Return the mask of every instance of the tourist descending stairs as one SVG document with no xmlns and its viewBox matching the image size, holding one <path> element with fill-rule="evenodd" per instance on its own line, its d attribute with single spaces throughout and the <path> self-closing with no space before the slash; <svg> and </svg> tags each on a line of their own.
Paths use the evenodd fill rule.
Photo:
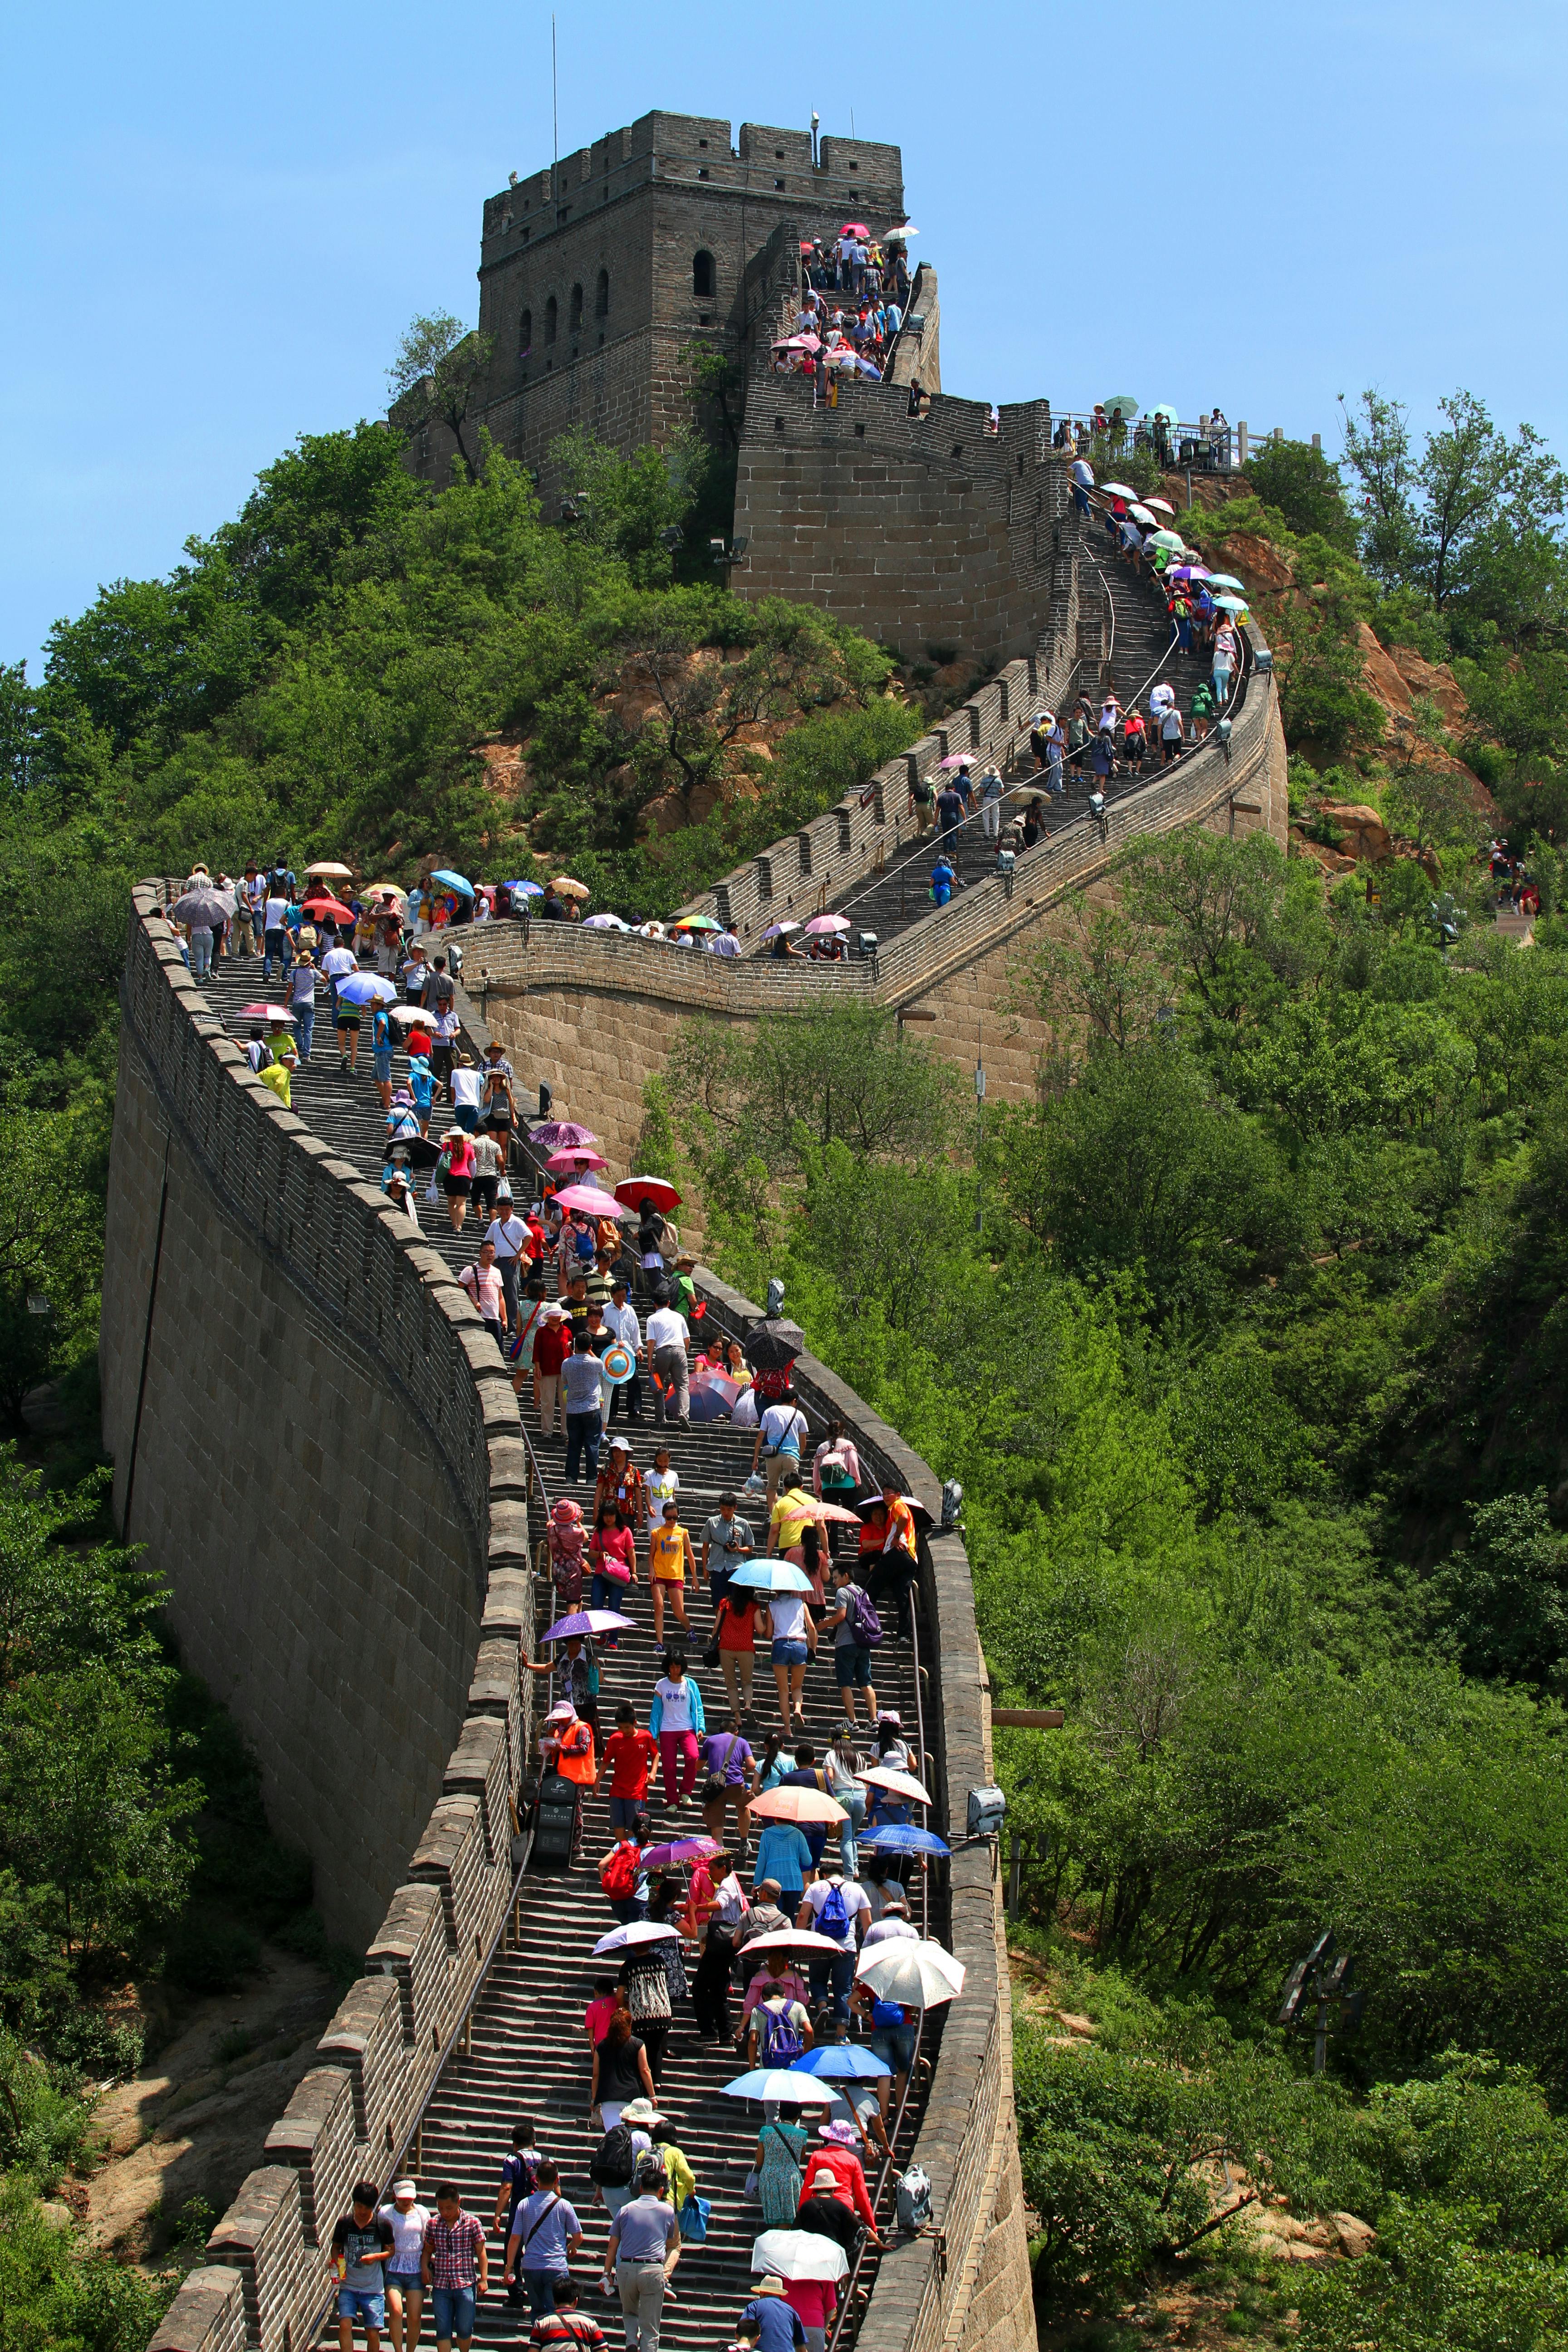
<svg viewBox="0 0 1568 2352">
<path fill-rule="evenodd" d="M 616 1924 L 598 1884 L 598 1863 L 613 1844 L 606 1794 L 589 1794 L 584 1806 L 584 1864 L 568 1870 L 529 1872 L 521 1885 L 520 1933 L 498 1951 L 475 2003 L 468 2049 L 455 2049 L 437 2084 L 408 2164 L 428 2205 L 438 2180 L 452 2179 L 489 2231 L 502 2158 L 518 2117 L 536 2119 L 539 2148 L 560 2162 L 563 2192 L 582 2218 L 587 2242 L 576 2267 L 584 2306 L 619 2346 L 620 2308 L 592 2283 L 605 2253 L 609 2216 L 595 2200 L 586 2168 L 600 2134 L 589 2126 L 590 2053 L 583 2021 L 596 1975 L 615 1973 L 616 1961 L 591 1958 L 592 1944 Z M 683 2252 L 660 2332 L 674 2352 L 705 2352 L 727 2340 L 751 2289 L 749 2250 L 762 2222 L 741 2191 L 754 2159 L 761 2111 L 718 2095 L 744 2062 L 699 2039 L 689 2006 L 680 2005 L 669 2037 L 659 2100 L 712 2208 L 708 2243 Z M 313 1057 L 292 1076 L 292 1110 L 372 1184 L 380 1182 L 385 1117 L 370 1074 L 367 1034 L 357 1075 L 342 1073 L 322 991 Z M 721 1423 L 668 1432 L 672 1465 L 680 1476 L 680 1517 L 700 1555 L 701 1528 L 725 1486 L 740 1489 L 749 1470 L 754 1434 Z M 639 1545 L 639 1576 L 626 1609 L 638 1626 L 600 1660 L 600 1719 L 608 1732 L 621 1700 L 631 1700 L 643 1725 L 660 1665 L 652 1641 L 644 1538 Z M 879 1703 L 900 1711 L 912 1749 L 918 1712 L 915 1656 L 889 1621 L 875 1669 Z M 233 1017 L 251 999 L 279 1001 L 261 986 L 259 959 L 223 959 L 204 987 L 206 1000 L 242 1042 L 247 1032 Z M 479 2307 L 475 2339 L 486 2351 L 526 2336 L 527 2315 L 509 2310 L 500 2285 L 504 2249 L 489 2231 L 491 2293 Z M 711 1727 L 727 1722 L 723 1678 L 700 1663 L 713 1615 L 706 1588 L 687 1597 L 694 1633 L 688 1649 Z M 820 1750 L 841 1717 L 826 1642 L 805 1679 L 806 1735 Z M 474 1261 L 483 1223 L 453 1234 L 444 1206 L 419 1202 L 423 1238 L 455 1272 Z M 542 1465 L 542 1506 L 568 1490 L 588 1507 L 588 1488 L 563 1489 L 562 1440 L 542 1441 L 529 1399 L 525 1422 Z M 701 1832 L 695 1800 L 678 1813 L 663 1811 L 656 1781 L 651 1814 L 656 1839 Z M 764 1653 L 757 1658 L 755 1696 L 763 1730 L 773 1718 L 772 1674 Z M 658 1434 L 648 1419 L 628 1429 L 637 1466 L 648 1468 Z M 913 2096 L 895 2153 L 903 2161 L 914 2142 L 919 2112 Z M 877 2266 L 863 2261 L 858 2286 L 868 2292 Z M 765 1505 L 752 1515 L 760 1549 L 766 1523 Z"/>
</svg>

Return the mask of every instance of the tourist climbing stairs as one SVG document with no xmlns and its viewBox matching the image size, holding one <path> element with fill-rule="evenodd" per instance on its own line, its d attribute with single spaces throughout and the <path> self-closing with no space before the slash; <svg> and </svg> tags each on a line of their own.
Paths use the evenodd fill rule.
<svg viewBox="0 0 1568 2352">
<path fill-rule="evenodd" d="M 583 1864 L 567 1869 L 529 1869 L 521 1883 L 517 1932 L 498 1951 L 474 2005 L 467 2046 L 454 2049 L 437 2083 L 410 2160 L 427 2204 L 438 2181 L 451 2179 L 489 2226 L 513 2121 L 533 2118 L 540 2147 L 561 2163 L 563 2192 L 577 2210 L 587 2236 L 578 2280 L 595 2279 L 607 2240 L 608 2217 L 588 2179 L 587 2164 L 600 2135 L 589 2123 L 591 2055 L 583 2020 L 597 1975 L 615 1972 L 616 1961 L 592 1959 L 592 1944 L 616 1924 L 598 1884 L 598 1864 L 614 1843 L 605 1793 L 586 1798 Z M 700 2041 L 689 2009 L 680 2004 L 669 2038 L 659 2101 L 712 2209 L 708 2242 L 683 2253 L 660 2334 L 675 2352 L 705 2352 L 728 2340 L 750 2289 L 749 2250 L 762 2222 L 742 2190 L 755 2157 L 761 2111 L 719 2095 L 744 2063 L 731 2050 Z M 292 1108 L 316 1135 L 373 1183 L 380 1182 L 385 1120 L 369 1068 L 368 1033 L 356 1074 L 342 1070 L 323 990 L 311 1056 L 292 1076 Z M 700 1555 L 702 1526 L 724 1488 L 741 1489 L 750 1470 L 754 1434 L 715 1423 L 667 1433 L 684 1523 Z M 617 1704 L 629 1699 L 645 1725 L 659 1664 L 652 1642 L 644 1541 L 627 1609 L 637 1626 L 600 1659 L 600 1722 L 612 1728 Z M 912 1748 L 920 1709 L 914 1654 L 890 1622 L 875 1667 L 879 1703 L 900 1710 Z M 243 1040 L 237 1010 L 252 999 L 279 1000 L 261 985 L 258 959 L 223 960 L 204 987 L 209 1003 Z M 713 1621 L 706 1587 L 687 1596 L 693 1630 L 689 1649 L 710 1725 L 724 1726 L 728 1709 L 721 1675 L 699 1663 Z M 490 2232 L 492 2294 L 480 2306 L 475 2337 L 482 2348 L 514 2345 L 528 2325 L 499 2293 L 502 2247 Z M 563 1440 L 543 1440 L 529 1397 L 522 1415 L 542 1471 L 534 1525 L 553 1498 L 569 1491 L 589 1510 L 590 1486 L 565 1487 Z M 826 1642 L 806 1674 L 807 1734 L 820 1749 L 841 1718 Z M 445 1206 L 419 1201 L 423 1236 L 455 1272 L 475 1259 L 481 1224 L 454 1234 Z M 747 1730 L 757 1748 L 777 1711 L 765 1646 L 758 1654 L 754 1698 L 761 1721 Z M 702 1829 L 696 1801 L 667 1812 L 654 1790 L 654 1836 L 671 1838 Z M 648 1417 L 628 1428 L 637 1467 L 648 1470 L 660 1433 Z M 593 2284 L 582 2302 L 618 2344 L 620 2313 Z M 895 2154 L 905 2159 L 916 2136 L 918 2110 L 913 2097 Z M 521 1199 L 529 1155 L 517 1145 L 511 1178 Z M 857 2305 L 875 2278 L 874 2260 L 861 2263 Z M 753 1513 L 761 1545 L 766 1504 Z M 400 1051 L 395 1068 L 401 1085 L 407 1066 Z M 537 1606 L 552 1609 L 546 1582 Z"/>
</svg>

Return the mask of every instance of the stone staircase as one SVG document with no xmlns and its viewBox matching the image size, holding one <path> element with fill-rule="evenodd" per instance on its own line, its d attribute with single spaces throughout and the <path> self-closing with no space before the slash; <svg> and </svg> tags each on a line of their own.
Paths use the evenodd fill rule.
<svg viewBox="0 0 1568 2352">
<path fill-rule="evenodd" d="M 616 1964 L 591 1959 L 591 1944 L 615 1924 L 598 1884 L 597 1863 L 613 1842 L 605 1796 L 585 1802 L 585 1867 L 530 1873 L 522 1882 L 518 1934 L 499 1949 L 474 2005 L 468 2047 L 455 2049 L 437 2084 L 411 2162 L 426 2203 L 438 2179 L 452 2179 L 488 2228 L 513 2120 L 526 2115 L 538 2120 L 540 2147 L 561 2162 L 563 2195 L 576 2207 L 587 2238 L 577 2269 L 584 2305 L 618 2343 L 619 2306 L 587 2284 L 603 2257 L 609 2222 L 586 2174 L 597 2135 L 587 2123 L 591 2058 L 582 2020 L 596 1977 Z M 750 2245 L 762 2222 L 740 2192 L 754 2155 L 760 2112 L 718 2095 L 742 2062 L 700 2041 L 689 2011 L 679 2008 L 668 2048 L 660 2102 L 712 2208 L 708 2244 L 684 2252 L 660 2335 L 678 2352 L 700 2352 L 727 2338 L 751 2290 Z M 357 1076 L 342 1073 L 322 991 L 312 1057 L 292 1077 L 292 1109 L 369 1182 L 379 1184 L 385 1125 L 364 1049 Z M 669 1432 L 672 1464 L 680 1477 L 681 1517 L 700 1553 L 701 1527 L 722 1488 L 744 1484 L 755 1434 L 718 1423 Z M 601 1658 L 600 1721 L 612 1728 L 618 1702 L 631 1699 L 644 1723 L 659 1666 L 653 1644 L 646 1580 L 632 1591 L 626 1611 L 639 1628 Z M 912 1747 L 918 1704 L 916 1654 L 890 1625 L 875 1666 L 879 1700 L 901 1713 Z M 209 1005 L 242 1041 L 247 1031 L 232 1018 L 241 1005 L 262 995 L 259 959 L 221 961 L 204 989 Z M 423 1237 L 455 1272 L 474 1260 L 482 1226 L 473 1218 L 463 1234 L 451 1232 L 445 1206 L 419 1202 Z M 521 2323 L 498 2289 L 503 2250 L 491 2233 L 492 2293 L 479 2306 L 475 2339 L 484 2351 L 516 2342 Z M 840 1717 L 826 1643 L 805 1678 L 808 1734 L 820 1748 Z M 560 1476 L 564 1442 L 542 1440 L 530 1400 L 524 1416 L 542 1466 L 542 1507 L 565 1490 L 588 1507 L 590 1489 L 566 1490 Z M 702 1828 L 696 1804 L 669 1815 L 654 1802 L 655 1835 L 674 1836 Z M 712 1613 L 706 1591 L 687 1594 L 694 1658 L 706 1643 Z M 696 1664 L 710 1725 L 727 1719 L 722 1677 Z M 774 1719 L 771 1670 L 760 1654 L 754 1692 L 763 1727 Z M 628 1429 L 638 1467 L 651 1467 L 657 1432 L 648 1419 Z M 531 1155 L 523 1143 L 513 1145 L 512 1181 L 521 1200 Z M 896 2153 L 905 2161 L 919 2126 L 912 2096 Z M 875 2259 L 865 2260 L 857 2290 L 857 2308 L 875 2280 Z M 335 2344 L 335 2323 L 320 2340 Z"/>
<path fill-rule="evenodd" d="M 1173 684 L 1184 713 L 1209 664 L 1175 648 L 1161 591 L 1115 559 L 1100 521 L 1083 526 L 1074 510 L 1075 551 L 1079 562 L 1079 656 L 1077 673 L 1058 712 L 1066 723 L 1080 690 L 1095 700 L 1110 682 L 1126 708 L 1136 698 L 1147 719 L 1149 690 L 1157 680 Z M 861 877 L 829 903 L 851 919 L 850 943 L 862 932 L 885 944 L 933 910 L 929 877 L 937 855 L 934 833 L 916 843 L 901 806 L 889 812 L 900 819 L 900 840 L 889 851 L 885 870 L 879 877 Z M 1068 768 L 1066 801 L 1051 801 L 1029 751 L 1026 727 L 1015 756 L 1001 771 L 1009 789 L 1003 820 L 1023 808 L 1038 793 L 1044 801 L 1044 838 L 1079 817 L 1091 785 L 1085 770 Z M 961 827 L 952 856 L 960 889 L 987 879 L 996 872 L 995 854 L 975 815 Z M 1120 799 L 1162 772 L 1157 747 L 1145 760 L 1142 780 L 1118 776 L 1107 797 Z M 977 779 L 987 762 L 978 754 L 972 757 L 972 772 Z M 1029 852 L 1019 856 L 1018 872 L 1026 873 Z"/>
</svg>

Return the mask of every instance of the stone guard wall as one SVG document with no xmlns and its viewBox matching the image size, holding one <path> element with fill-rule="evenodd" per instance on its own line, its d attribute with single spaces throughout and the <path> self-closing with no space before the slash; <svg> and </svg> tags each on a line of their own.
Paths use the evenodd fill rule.
<svg viewBox="0 0 1568 2352">
<path fill-rule="evenodd" d="M 323 2240 L 358 2175 L 389 2182 L 507 1924 L 518 1862 L 516 1799 L 531 1739 L 531 1679 L 519 1665 L 533 1646 L 527 1454 L 495 1347 L 438 1257 L 398 1229 L 381 1197 L 262 1088 L 192 982 L 163 916 L 164 885 L 135 891 L 124 991 L 126 1034 L 111 1168 L 103 1348 L 106 1442 L 116 1457 L 115 1502 L 172 1580 L 174 1621 L 218 1633 L 232 1611 L 250 1649 L 235 1690 L 238 1717 L 261 1742 L 270 1792 L 310 1779 L 318 1751 L 368 1737 L 349 1676 L 314 1686 L 286 1670 L 293 1612 L 287 1576 L 274 1572 L 248 1598 L 244 1539 L 212 1563 L 216 1497 L 236 1482 L 246 1528 L 269 1513 L 288 1559 L 306 1561 L 319 1621 L 370 1608 L 385 1643 L 400 1639 L 399 1559 L 359 1520 L 323 1528 L 317 1490 L 278 1476 L 296 1422 L 317 1426 L 349 1386 L 356 1410 L 333 1428 L 331 1458 L 359 1511 L 374 1481 L 365 1461 L 391 1428 L 399 1455 L 427 1452 L 446 1486 L 434 1561 L 471 1637 L 467 1689 L 449 1694 L 451 1744 L 427 1816 L 384 1881 L 392 1895 L 359 1979 L 339 2008 L 305 2076 L 153 2341 L 157 2352 L 305 2352 L 326 2306 Z M 897 2249 L 884 2262 L 858 2339 L 878 2352 L 932 2352 L 939 2344 L 1024 2352 L 1034 2337 L 1016 2148 L 1007 2105 L 1010 2046 L 999 1900 L 984 1860 L 961 1854 L 952 1864 L 952 1942 L 969 1970 L 965 1997 L 947 2022 L 920 2142 L 945 2236 Z M 941 1786 L 962 1811 L 964 1790 L 990 1775 L 988 1724 L 967 1562 L 956 1535 L 929 1544 L 921 1570 L 935 1641 L 927 1733 Z M 798 1376 L 812 1406 L 843 1414 L 866 1454 L 940 1509 L 935 1475 L 823 1366 L 805 1357 Z M 240 1432 L 231 1416 L 200 1410 L 203 1380 L 227 1381 L 254 1416 L 243 1482 L 232 1476 Z M 247 1283 L 266 1291 L 272 1344 L 260 1346 L 228 1309 Z M 704 1274 L 716 1315 L 737 1328 L 755 1309 Z M 364 1787 L 380 1802 L 395 1777 L 378 1758 L 366 1762 Z M 333 1860 L 337 1823 L 307 1838 L 320 1863 Z M 353 1855 L 369 1902 L 380 1850 Z"/>
</svg>

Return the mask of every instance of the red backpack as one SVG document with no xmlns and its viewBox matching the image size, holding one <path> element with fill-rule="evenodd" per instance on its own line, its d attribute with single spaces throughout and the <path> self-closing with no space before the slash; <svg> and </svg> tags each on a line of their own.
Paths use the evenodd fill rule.
<svg viewBox="0 0 1568 2352">
<path fill-rule="evenodd" d="M 605 1895 L 613 1900 L 629 1896 L 634 1893 L 640 1869 L 640 1850 L 635 1843 L 626 1843 L 617 1846 L 608 1858 L 601 1873 L 601 1887 Z"/>
</svg>

